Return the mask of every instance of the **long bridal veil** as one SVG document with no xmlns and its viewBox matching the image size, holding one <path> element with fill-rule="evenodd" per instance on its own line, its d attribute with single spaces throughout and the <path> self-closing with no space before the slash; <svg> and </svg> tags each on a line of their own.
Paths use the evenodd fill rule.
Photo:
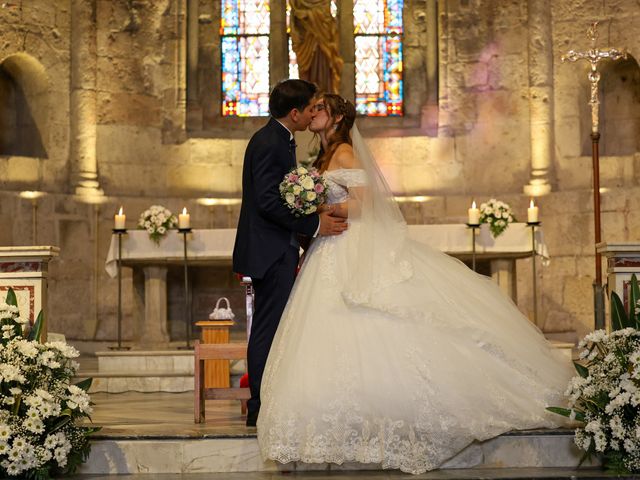
<svg viewBox="0 0 640 480">
<path fill-rule="evenodd" d="M 408 313 L 404 306 L 384 298 L 383 292 L 391 286 L 409 279 L 413 273 L 407 249 L 407 225 L 390 189 L 372 154 L 355 124 L 352 130 L 353 148 L 357 166 L 364 171 L 364 178 L 355 185 L 349 185 L 349 220 L 355 231 L 349 234 L 343 290 L 343 298 L 348 304 L 359 305 L 403 315 Z"/>
</svg>

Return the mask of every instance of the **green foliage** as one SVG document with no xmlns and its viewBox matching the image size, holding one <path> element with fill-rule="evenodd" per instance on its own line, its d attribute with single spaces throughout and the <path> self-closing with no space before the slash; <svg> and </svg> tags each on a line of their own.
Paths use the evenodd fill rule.
<svg viewBox="0 0 640 480">
<path fill-rule="evenodd" d="M 616 331 L 626 328 L 631 328 L 640 329 L 640 316 L 634 311 L 639 307 L 638 302 L 640 299 L 640 289 L 636 275 L 633 273 L 629 287 L 629 312 L 625 310 L 623 302 L 616 292 L 611 292 L 610 300 L 611 318 L 612 330 Z"/>
<path fill-rule="evenodd" d="M 36 321 L 30 331 L 28 335 L 28 340 L 33 341 L 40 341 L 41 336 L 43 327 L 44 319 L 44 315 L 42 311 L 38 315 Z"/>
</svg>

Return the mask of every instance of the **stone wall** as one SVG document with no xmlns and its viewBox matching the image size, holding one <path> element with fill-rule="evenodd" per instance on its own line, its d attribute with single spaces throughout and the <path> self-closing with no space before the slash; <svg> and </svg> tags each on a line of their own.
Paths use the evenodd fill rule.
<svg viewBox="0 0 640 480">
<path fill-rule="evenodd" d="M 195 227 L 234 226 L 238 209 L 200 207 L 195 200 L 206 195 L 239 196 L 243 151 L 252 132 L 263 120 L 230 121 L 226 130 L 210 119 L 212 96 L 201 72 L 216 65 L 209 49 L 215 44 L 216 10 L 206 1 L 169 0 L 124 2 L 107 0 L 24 0 L 0 9 L 0 62 L 22 86 L 47 157 L 0 157 L 0 245 L 32 243 L 30 203 L 17 197 L 20 190 L 42 190 L 49 193 L 38 202 L 38 243 L 61 246 L 61 258 L 51 265 L 51 328 L 78 339 L 113 339 L 115 334 L 116 283 L 103 271 L 114 211 L 123 204 L 130 220 L 152 203 L 162 203 L 175 211 L 188 205 Z M 535 179 L 550 187 L 551 193 L 539 198 L 542 219 L 552 258 L 550 266 L 538 269 L 544 330 L 581 335 L 592 326 L 593 239 L 590 160 L 588 148 L 587 65 L 560 63 L 560 56 L 570 48 L 587 49 L 586 28 L 593 19 L 602 20 L 599 43 L 603 46 L 626 46 L 635 59 L 640 58 L 640 9 L 634 0 L 605 0 L 601 2 L 552 1 L 438 0 L 438 49 L 434 52 L 426 45 L 429 1 L 407 2 L 406 85 L 415 92 L 406 120 L 366 119 L 362 128 L 394 191 L 400 195 L 429 195 L 429 202 L 402 206 L 409 223 L 462 221 L 472 197 L 481 201 L 493 195 L 511 203 L 522 219 L 529 199 L 522 190 Z M 603 82 L 607 116 L 602 122 L 609 146 L 625 141 L 624 155 L 602 157 L 603 211 L 603 239 L 629 241 L 640 238 L 640 217 L 630 204 L 640 187 L 638 68 L 634 59 L 622 73 L 610 68 L 610 83 Z M 518 261 L 519 307 L 531 313 L 530 260 Z M 95 111 L 95 143 L 93 158 L 76 159 L 84 140 L 76 122 L 92 122 L 90 112 Z M 78 176 L 93 161 L 97 175 L 96 198 L 78 197 Z M 131 274 L 125 269 L 125 337 L 131 334 L 132 297 Z M 201 39 L 196 50 L 200 80 L 189 92 L 195 81 L 187 75 L 192 38 Z M 434 79 L 429 67 L 438 53 L 437 96 L 433 98 Z M 535 161 L 540 124 L 542 128 L 542 167 Z M 188 17 L 187 6 L 197 3 L 202 13 L 195 21 Z M 96 76 L 87 78 L 77 61 L 88 62 Z M 83 43 L 93 21 L 95 45 Z M 84 96 L 72 98 L 71 82 Z M 607 118 L 616 118 L 617 126 L 606 126 Z"/>
</svg>

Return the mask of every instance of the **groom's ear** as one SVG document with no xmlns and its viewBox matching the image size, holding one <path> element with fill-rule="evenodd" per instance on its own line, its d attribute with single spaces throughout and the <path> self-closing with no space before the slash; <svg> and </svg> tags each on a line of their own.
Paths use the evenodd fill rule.
<svg viewBox="0 0 640 480">
<path fill-rule="evenodd" d="M 288 114 L 289 119 L 295 123 L 297 122 L 300 114 L 300 112 L 297 108 L 293 108 Z"/>
</svg>

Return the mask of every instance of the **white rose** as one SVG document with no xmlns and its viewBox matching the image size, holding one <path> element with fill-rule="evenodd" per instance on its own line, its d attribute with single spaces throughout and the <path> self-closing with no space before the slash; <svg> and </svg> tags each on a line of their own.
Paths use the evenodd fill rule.
<svg viewBox="0 0 640 480">
<path fill-rule="evenodd" d="M 307 201 L 313 201 L 315 200 L 317 196 L 315 192 L 311 191 L 307 193 L 306 197 Z"/>
<path fill-rule="evenodd" d="M 308 173 L 308 170 L 304 167 L 299 167 L 297 171 L 298 175 L 304 175 Z"/>
<path fill-rule="evenodd" d="M 285 196 L 285 201 L 288 203 L 286 204 L 293 205 L 295 202 L 295 196 L 291 193 L 287 193 Z"/>
<path fill-rule="evenodd" d="M 314 183 L 312 178 L 307 176 L 308 177 L 302 178 L 300 184 L 301 182 L 302 187 L 307 190 L 312 190 L 314 187 Z"/>
<path fill-rule="evenodd" d="M 299 195 L 301 193 L 302 189 L 302 187 L 298 185 L 294 185 L 293 188 L 293 192 L 295 195 Z"/>
</svg>

